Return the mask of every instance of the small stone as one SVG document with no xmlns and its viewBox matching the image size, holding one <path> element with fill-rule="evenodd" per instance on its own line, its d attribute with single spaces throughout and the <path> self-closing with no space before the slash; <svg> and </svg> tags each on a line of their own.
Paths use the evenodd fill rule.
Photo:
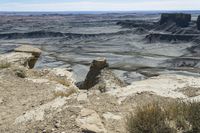
<svg viewBox="0 0 200 133">
<path fill-rule="evenodd" d="M 121 116 L 112 114 L 113 113 L 108 112 L 103 114 L 104 120 L 105 118 L 108 122 L 109 119 L 116 120 L 121 120 L 123 118 Z"/>
<path fill-rule="evenodd" d="M 55 120 L 54 128 L 55 126 L 55 128 L 59 128 L 61 126 L 59 121 L 57 120 Z"/>
<path fill-rule="evenodd" d="M 0 104 L 4 103 L 3 102 L 3 98 L 0 98 Z"/>
<path fill-rule="evenodd" d="M 80 102 L 84 102 L 88 101 L 87 94 L 87 93 L 82 92 L 80 93 L 79 94 L 77 98 L 78 101 Z"/>
</svg>

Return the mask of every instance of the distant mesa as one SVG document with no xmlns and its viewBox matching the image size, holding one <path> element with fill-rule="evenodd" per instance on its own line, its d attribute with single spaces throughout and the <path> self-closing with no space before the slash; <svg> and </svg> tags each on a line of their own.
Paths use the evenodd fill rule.
<svg viewBox="0 0 200 133">
<path fill-rule="evenodd" d="M 187 27 L 191 21 L 191 14 L 176 13 L 164 13 L 162 14 L 161 15 L 160 23 L 162 26 L 162 24 L 170 22 L 175 22 L 177 26 L 183 27 Z"/>
<path fill-rule="evenodd" d="M 197 27 L 199 31 L 200 29 L 200 16 L 199 14 L 197 21 Z"/>
</svg>

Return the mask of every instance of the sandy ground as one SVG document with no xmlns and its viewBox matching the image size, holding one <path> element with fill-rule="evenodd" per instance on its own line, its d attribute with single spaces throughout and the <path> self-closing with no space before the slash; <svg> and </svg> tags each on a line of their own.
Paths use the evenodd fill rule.
<svg viewBox="0 0 200 133">
<path fill-rule="evenodd" d="M 125 119 L 128 114 L 136 109 L 137 105 L 144 105 L 153 101 L 157 101 L 163 103 L 170 100 L 177 99 L 190 100 L 194 99 L 199 100 L 200 84 L 200 78 L 196 78 L 187 76 L 173 75 L 163 75 L 145 80 L 135 82 L 127 87 L 119 88 L 106 93 L 101 93 L 98 91 L 93 90 L 89 91 L 80 91 L 71 95 L 68 97 L 62 97 L 55 95 L 55 91 L 59 83 L 55 81 L 51 81 L 37 70 L 28 70 L 28 76 L 24 78 L 17 77 L 12 69 L 1 69 L 0 72 L 0 123 L 0 132 L 12 133 L 41 132 L 48 133 L 52 132 L 59 133 L 81 133 L 82 131 L 80 127 L 77 123 L 77 119 L 83 109 L 90 109 L 96 112 L 103 126 L 107 133 L 126 133 L 125 124 Z"/>
</svg>

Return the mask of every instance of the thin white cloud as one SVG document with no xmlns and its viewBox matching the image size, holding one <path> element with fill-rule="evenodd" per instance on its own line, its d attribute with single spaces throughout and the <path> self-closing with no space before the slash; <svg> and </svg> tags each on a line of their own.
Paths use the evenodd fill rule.
<svg viewBox="0 0 200 133">
<path fill-rule="evenodd" d="M 0 11 L 125 11 L 144 10 L 200 10 L 200 0 L 169 0 L 155 1 L 153 2 L 149 0 L 148 2 L 144 1 L 140 2 L 74 2 L 54 3 L 39 3 L 41 4 L 33 3 L 32 4 L 26 3 L 12 3 L 0 4 Z"/>
</svg>

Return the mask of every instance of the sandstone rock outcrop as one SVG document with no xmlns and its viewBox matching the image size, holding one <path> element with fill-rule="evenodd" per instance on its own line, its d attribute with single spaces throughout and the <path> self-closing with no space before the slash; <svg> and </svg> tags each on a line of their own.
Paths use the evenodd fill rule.
<svg viewBox="0 0 200 133">
<path fill-rule="evenodd" d="M 36 58 L 35 60 L 35 57 L 30 53 L 21 53 L 11 52 L 13 53 L 9 53 L 1 55 L 0 56 L 0 62 L 8 62 L 6 63 L 11 65 L 9 66 L 15 66 L 13 65 L 26 67 L 30 68 L 33 68 L 34 66 L 33 59 L 35 63 Z"/>
<path fill-rule="evenodd" d="M 80 89 L 87 89 L 85 90 L 93 89 L 97 89 L 103 92 L 107 91 L 107 89 L 110 89 L 115 88 L 113 89 L 120 87 L 124 85 L 124 83 L 116 77 L 115 76 L 112 72 L 108 67 L 109 66 L 105 58 L 98 58 L 100 59 L 93 60 L 93 62 L 91 64 L 90 69 L 87 75 L 85 80 L 81 86 L 80 85 Z"/>
<path fill-rule="evenodd" d="M 15 52 L 30 53 L 35 57 L 33 58 L 28 62 L 28 66 L 31 68 L 33 68 L 38 59 L 42 52 L 40 49 L 33 47 L 29 45 L 23 45 L 19 47 L 18 47 L 15 49 L 14 50 Z"/>
<path fill-rule="evenodd" d="M 197 27 L 199 31 L 200 29 L 200 16 L 199 14 L 197 21 Z"/>
<path fill-rule="evenodd" d="M 6 62 L 10 64 L 11 66 L 13 65 L 22 66 L 30 68 L 33 68 L 39 57 L 42 51 L 40 49 L 32 47 L 33 46 L 23 45 L 19 47 L 13 50 L 15 51 L 11 53 L 5 53 L 7 54 L 0 55 L 0 62 Z"/>
<path fill-rule="evenodd" d="M 165 13 L 161 14 L 161 17 L 160 24 L 169 23 L 167 22 L 172 22 L 176 23 L 177 26 L 183 27 L 187 27 L 189 24 L 190 21 L 191 23 L 191 14 L 176 13 Z"/>
</svg>

